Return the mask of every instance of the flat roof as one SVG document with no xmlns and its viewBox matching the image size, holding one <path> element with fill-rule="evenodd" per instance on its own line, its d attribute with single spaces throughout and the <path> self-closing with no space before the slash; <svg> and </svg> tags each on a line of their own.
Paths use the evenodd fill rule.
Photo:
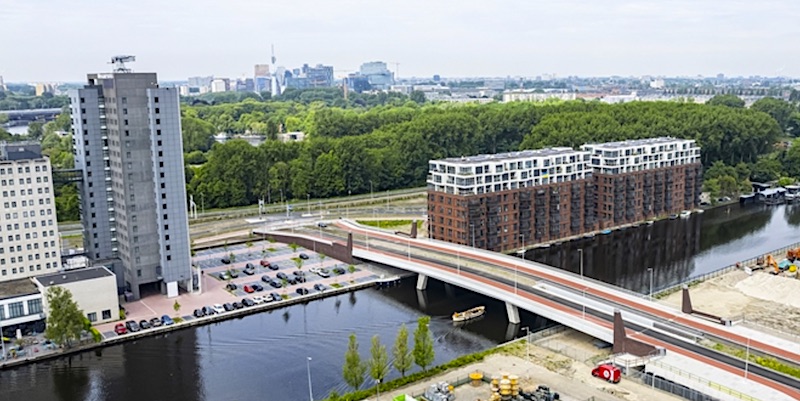
<svg viewBox="0 0 800 401">
<path fill-rule="evenodd" d="M 13 298 L 21 296 L 30 295 L 39 293 L 38 287 L 28 278 L 24 278 L 22 279 L 18 279 L 0 282 L 0 299 L 4 299 Z"/>
<path fill-rule="evenodd" d="M 483 154 L 471 156 L 457 157 L 431 160 L 431 162 L 444 162 L 460 164 L 465 164 L 478 163 L 490 161 L 501 161 L 513 159 L 537 157 L 544 157 L 582 152 L 584 151 L 577 150 L 567 147 L 554 147 L 552 148 L 547 148 L 495 154 Z"/>
<path fill-rule="evenodd" d="M 107 269 L 101 266 L 101 267 L 84 268 L 45 275 L 35 277 L 34 279 L 39 282 L 42 286 L 61 285 L 86 280 L 112 276 L 114 275 Z"/>
<path fill-rule="evenodd" d="M 660 137 L 656 138 L 651 138 L 632 140 L 619 141 L 615 142 L 597 143 L 591 143 L 583 146 L 590 146 L 613 149 L 637 146 L 653 145 L 673 142 L 678 141 L 692 141 L 694 140 L 669 137 Z"/>
</svg>

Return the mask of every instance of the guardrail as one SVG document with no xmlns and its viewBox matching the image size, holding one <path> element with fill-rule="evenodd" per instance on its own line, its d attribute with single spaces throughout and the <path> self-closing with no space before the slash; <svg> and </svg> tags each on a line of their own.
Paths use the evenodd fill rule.
<svg viewBox="0 0 800 401">
<path fill-rule="evenodd" d="M 712 389 L 723 393 L 744 401 L 761 401 L 756 398 L 732 389 L 715 382 L 711 381 L 700 376 L 673 366 L 664 363 L 659 361 L 651 361 L 650 364 L 664 369 L 674 374 L 702 384 Z"/>
</svg>

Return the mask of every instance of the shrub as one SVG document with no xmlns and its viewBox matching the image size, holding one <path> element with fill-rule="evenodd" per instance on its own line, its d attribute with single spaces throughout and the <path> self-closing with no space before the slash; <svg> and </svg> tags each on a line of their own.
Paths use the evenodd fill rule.
<svg viewBox="0 0 800 401">
<path fill-rule="evenodd" d="M 94 341 L 98 343 L 102 341 L 102 336 L 100 332 L 94 327 L 93 326 L 90 330 L 92 336 L 94 340 Z"/>
</svg>

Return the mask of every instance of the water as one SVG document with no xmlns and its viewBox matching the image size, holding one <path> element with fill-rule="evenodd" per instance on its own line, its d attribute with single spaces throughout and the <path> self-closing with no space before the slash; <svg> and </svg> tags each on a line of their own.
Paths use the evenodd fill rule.
<svg viewBox="0 0 800 401">
<path fill-rule="evenodd" d="M 715 270 L 800 241 L 800 205 L 765 206 L 757 205 L 742 206 L 735 204 L 709 210 L 702 214 L 694 214 L 688 219 L 664 220 L 649 226 L 645 225 L 587 239 L 563 243 L 558 246 L 526 252 L 527 258 L 563 268 L 578 273 L 580 269 L 580 253 L 577 249 L 584 249 L 584 275 L 646 294 L 649 290 L 650 274 L 647 269 L 653 268 L 653 290 L 667 287 Z M 778 260 L 786 255 L 775 255 Z"/>
<path fill-rule="evenodd" d="M 312 358 L 310 365 L 315 399 L 324 398 L 334 389 L 341 393 L 349 390 L 340 377 L 349 334 L 356 332 L 362 356 L 368 356 L 371 337 L 378 334 L 390 354 L 398 328 L 405 323 L 409 329 L 409 346 L 413 346 L 413 333 L 417 317 L 424 313 L 432 316 L 431 329 L 434 339 L 436 357 L 435 364 L 441 364 L 464 354 L 486 349 L 519 335 L 521 327 L 545 328 L 548 321 L 525 313 L 521 325 L 508 325 L 503 304 L 432 280 L 424 296 L 418 296 L 413 279 L 406 279 L 401 286 L 378 291 L 370 289 L 282 309 L 136 341 L 65 359 L 43 362 L 0 373 L 0 400 L 233 400 L 237 399 L 290 400 L 308 399 L 307 356 Z M 460 327 L 454 326 L 450 319 L 451 312 L 482 304 L 488 307 L 484 318 Z M 399 376 L 394 371 L 389 378 Z"/>
<path fill-rule="evenodd" d="M 313 357 L 310 364 L 315 398 L 321 399 L 334 389 L 341 393 L 348 389 L 341 379 L 341 367 L 349 333 L 357 333 L 362 357 L 368 355 L 371 336 L 377 334 L 390 352 L 399 326 L 405 322 L 412 334 L 417 316 L 424 314 L 432 316 L 431 329 L 435 339 L 436 365 L 461 355 L 485 349 L 519 335 L 521 327 L 542 328 L 550 324 L 546 320 L 521 311 L 522 324 L 508 325 L 503 303 L 432 280 L 423 296 L 414 289 L 413 279 L 406 279 L 401 286 L 383 290 L 366 290 L 209 325 L 136 341 L 62 359 L 37 363 L 0 373 L 0 401 L 77 400 L 237 400 L 250 399 L 288 401 L 308 399 L 306 357 Z M 649 267 L 653 267 L 654 288 L 664 287 L 798 241 L 797 231 L 800 224 L 800 205 L 771 207 L 733 205 L 683 219 L 662 222 L 529 252 L 527 257 L 579 272 L 578 248 L 584 250 L 584 274 L 643 293 L 649 290 Z M 455 327 L 448 317 L 454 311 L 467 309 L 477 305 L 487 305 L 487 314 L 481 319 L 462 327 Z"/>
</svg>

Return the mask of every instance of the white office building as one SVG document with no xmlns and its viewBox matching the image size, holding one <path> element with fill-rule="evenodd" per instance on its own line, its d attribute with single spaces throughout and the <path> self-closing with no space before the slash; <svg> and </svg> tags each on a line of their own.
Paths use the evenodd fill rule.
<svg viewBox="0 0 800 401">
<path fill-rule="evenodd" d="M 599 174 L 618 174 L 700 163 L 700 149 L 695 140 L 690 140 L 667 137 L 581 145 L 581 149 L 591 153 L 591 165 Z"/>
</svg>

